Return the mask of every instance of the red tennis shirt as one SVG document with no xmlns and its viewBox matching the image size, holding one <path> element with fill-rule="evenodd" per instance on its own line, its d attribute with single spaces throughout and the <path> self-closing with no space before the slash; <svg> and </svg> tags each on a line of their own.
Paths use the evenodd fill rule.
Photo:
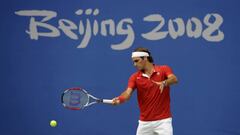
<svg viewBox="0 0 240 135">
<path fill-rule="evenodd" d="M 133 89 L 137 89 L 137 93 L 138 103 L 140 110 L 140 120 L 145 121 L 149 121 L 160 120 L 166 118 L 171 117 L 170 104 L 170 88 L 169 86 L 165 87 L 162 93 L 161 92 L 158 85 L 152 82 L 152 80 L 158 82 L 166 80 L 168 75 L 173 74 L 173 73 L 170 67 L 166 65 L 161 66 L 155 65 L 154 66 L 154 71 L 152 75 L 150 77 L 140 71 L 138 71 L 131 75 L 128 82 L 128 87 Z"/>
</svg>

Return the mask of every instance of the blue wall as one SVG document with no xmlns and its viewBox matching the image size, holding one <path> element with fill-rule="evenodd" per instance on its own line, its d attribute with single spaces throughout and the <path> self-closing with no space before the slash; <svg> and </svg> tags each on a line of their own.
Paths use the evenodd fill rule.
<svg viewBox="0 0 240 135">
<path fill-rule="evenodd" d="M 127 86 L 128 77 L 135 71 L 130 56 L 133 49 L 141 46 L 149 48 L 157 64 L 166 64 L 172 67 L 179 80 L 179 84 L 172 87 L 171 93 L 174 131 L 175 135 L 240 135 L 239 120 L 240 90 L 238 86 L 240 73 L 239 34 L 240 29 L 239 6 L 240 2 L 236 0 L 228 1 L 210 0 L 184 0 L 180 1 L 174 0 L 163 1 L 157 0 L 149 1 L 137 0 L 101 1 L 97 0 L 87 1 L 46 1 L 21 1 L 14 0 L 2 2 L 0 10 L 1 19 L 0 23 L 1 39 L 1 94 L 0 103 L 1 107 L 0 134 L 5 135 L 113 135 L 135 135 L 139 113 L 135 93 L 129 102 L 121 106 L 97 105 L 81 111 L 72 111 L 64 109 L 60 102 L 60 95 L 65 88 L 81 86 L 88 90 L 91 94 L 105 98 L 112 98 L 119 95 Z M 50 128 L 49 121 L 53 119 L 57 120 L 59 125 L 55 128 Z M 106 23 L 111 23 L 112 27 L 104 27 Z"/>
</svg>

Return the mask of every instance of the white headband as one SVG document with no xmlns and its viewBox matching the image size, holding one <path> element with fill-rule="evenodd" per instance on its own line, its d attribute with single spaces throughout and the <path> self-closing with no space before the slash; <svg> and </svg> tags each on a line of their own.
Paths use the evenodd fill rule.
<svg viewBox="0 0 240 135">
<path fill-rule="evenodd" d="M 146 52 L 132 52 L 132 58 L 137 57 L 141 57 L 148 56 L 150 55 Z"/>
</svg>

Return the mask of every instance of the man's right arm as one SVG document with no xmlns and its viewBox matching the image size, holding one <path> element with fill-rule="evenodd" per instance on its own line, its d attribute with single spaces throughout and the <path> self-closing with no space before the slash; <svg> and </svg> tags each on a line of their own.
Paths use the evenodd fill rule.
<svg viewBox="0 0 240 135">
<path fill-rule="evenodd" d="M 115 105 L 118 105 L 125 102 L 129 100 L 134 90 L 132 88 L 128 87 L 122 94 L 121 92 L 121 95 L 117 97 L 113 98 L 113 103 L 111 104 Z"/>
</svg>

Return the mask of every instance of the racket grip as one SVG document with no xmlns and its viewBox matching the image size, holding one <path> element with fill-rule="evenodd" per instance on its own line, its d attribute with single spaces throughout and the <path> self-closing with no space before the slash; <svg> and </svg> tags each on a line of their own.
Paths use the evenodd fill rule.
<svg viewBox="0 0 240 135">
<path fill-rule="evenodd" d="M 113 102 L 113 100 L 103 99 L 102 102 L 108 104 L 112 104 Z"/>
</svg>

